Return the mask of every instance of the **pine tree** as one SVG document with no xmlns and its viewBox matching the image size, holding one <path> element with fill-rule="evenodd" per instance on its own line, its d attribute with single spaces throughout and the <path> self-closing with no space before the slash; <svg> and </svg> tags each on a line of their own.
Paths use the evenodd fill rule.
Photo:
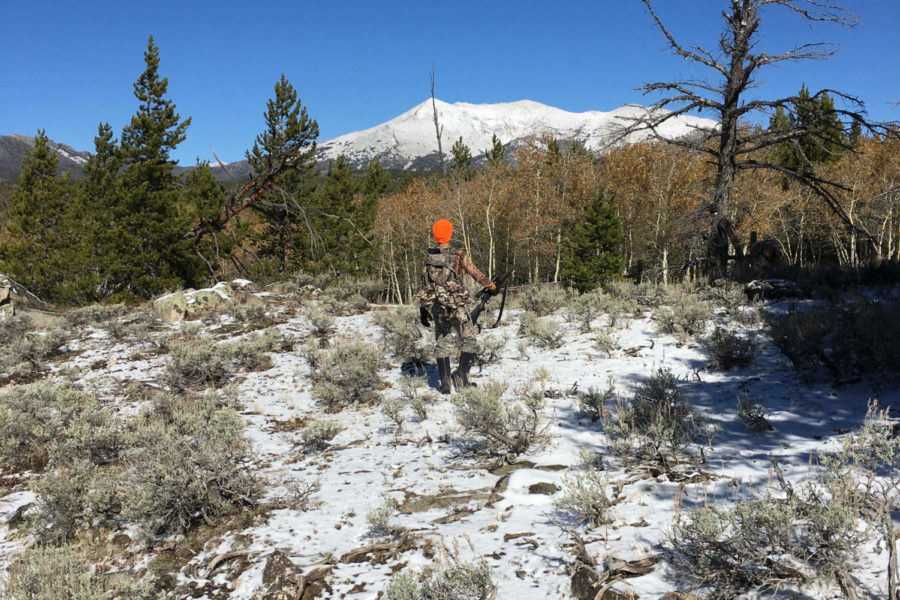
<svg viewBox="0 0 900 600">
<path fill-rule="evenodd" d="M 188 223 L 196 223 L 214 218 L 219 214 L 226 197 L 223 187 L 216 179 L 208 162 L 202 161 L 186 174 L 182 188 L 180 206 L 184 212 L 183 216 Z M 239 240 L 232 232 L 219 234 L 215 232 L 198 241 L 194 249 L 206 264 L 211 276 L 223 271 L 225 261 L 229 259 Z"/>
<path fill-rule="evenodd" d="M 778 164 L 801 173 L 812 173 L 816 164 L 829 164 L 837 162 L 844 152 L 845 141 L 843 127 L 835 111 L 833 99 L 825 91 L 816 98 L 811 96 L 805 83 L 798 94 L 796 101 L 792 103 L 790 112 L 782 106 L 778 106 L 769 126 L 771 131 L 799 132 L 790 139 L 774 148 L 774 159 Z"/>
<path fill-rule="evenodd" d="M 184 140 L 190 117 L 182 121 L 172 101 L 165 98 L 168 80 L 159 76 L 159 50 L 150 35 L 144 56 L 145 70 L 134 84 L 134 94 L 139 102 L 138 111 L 123 130 L 120 148 L 123 169 L 119 178 L 121 192 L 108 200 L 104 213 L 110 220 L 110 230 L 103 253 L 114 261 L 108 267 L 108 276 L 115 286 L 113 291 L 117 299 L 149 298 L 168 289 L 195 284 L 203 275 L 203 266 L 186 237 L 190 225 L 186 212 L 179 207 L 179 179 L 174 172 L 176 164 L 169 155 Z"/>
<path fill-rule="evenodd" d="M 503 162 L 505 157 L 505 148 L 497 136 L 493 133 L 492 138 L 492 147 L 484 152 L 487 161 L 489 165 L 497 165 Z"/>
<path fill-rule="evenodd" d="M 374 257 L 374 248 L 371 242 L 371 233 L 377 212 L 378 202 L 377 196 L 361 194 L 362 186 L 354 176 L 345 156 L 341 155 L 329 165 L 329 170 L 316 195 L 316 204 L 319 208 L 320 224 L 316 229 L 321 244 L 317 250 L 317 266 L 334 274 L 361 274 L 370 271 Z"/>
<path fill-rule="evenodd" d="M 391 192 L 393 188 L 392 178 L 382 165 L 377 157 L 370 161 L 365 172 L 365 176 L 362 191 L 364 196 L 377 199 Z"/>
<path fill-rule="evenodd" d="M 463 141 L 461 136 L 454 144 L 451 149 L 452 163 L 452 176 L 458 181 L 468 181 L 474 173 L 472 166 L 472 156 L 469 147 Z"/>
<path fill-rule="evenodd" d="M 622 252 L 622 245 L 624 238 L 622 222 L 612 198 L 608 197 L 604 189 L 596 191 L 590 204 L 580 220 L 571 228 L 566 240 L 567 245 L 563 260 L 562 277 L 571 285 L 582 292 L 593 289 L 603 282 L 621 275 L 624 268 L 624 258 Z"/>
<path fill-rule="evenodd" d="M 267 260 L 266 271 L 282 273 L 299 266 L 309 259 L 315 236 L 308 211 L 315 189 L 316 167 L 315 148 L 319 132 L 317 122 L 309 117 L 294 88 L 283 74 L 275 86 L 275 96 L 267 102 L 267 109 L 264 115 L 266 130 L 257 136 L 253 149 L 247 152 L 247 159 L 256 173 L 264 173 L 283 168 L 290 169 L 279 182 L 279 191 L 268 191 L 253 208 L 262 218 L 264 225 L 257 237 L 260 244 L 259 254 Z M 287 167 L 280 162 L 284 156 L 292 156 L 291 164 Z"/>
<path fill-rule="evenodd" d="M 49 147 L 49 141 L 44 130 L 38 130 L 33 147 L 25 152 L 18 181 L 11 198 L 9 208 L 4 221 L 4 240 L 0 247 L 0 269 L 39 296 L 54 301 L 59 286 L 66 278 L 67 251 L 69 244 L 66 215 L 73 190 L 69 173 L 57 177 L 58 163 L 56 152 Z"/>
</svg>

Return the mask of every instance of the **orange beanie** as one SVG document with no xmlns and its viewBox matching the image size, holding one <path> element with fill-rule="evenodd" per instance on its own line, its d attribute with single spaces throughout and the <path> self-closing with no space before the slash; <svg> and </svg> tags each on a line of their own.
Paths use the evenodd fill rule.
<svg viewBox="0 0 900 600">
<path fill-rule="evenodd" d="M 439 219 L 433 226 L 432 231 L 435 241 L 439 244 L 448 243 L 452 237 L 453 227 L 452 223 L 445 219 Z"/>
</svg>

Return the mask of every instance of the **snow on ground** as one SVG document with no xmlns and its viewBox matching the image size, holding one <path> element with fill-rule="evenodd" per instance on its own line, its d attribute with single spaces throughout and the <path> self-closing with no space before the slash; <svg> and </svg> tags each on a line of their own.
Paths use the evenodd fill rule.
<svg viewBox="0 0 900 600">
<path fill-rule="evenodd" d="M 181 580 L 204 585 L 208 576 L 227 588 L 231 599 L 248 600 L 260 592 L 266 558 L 277 549 L 307 572 L 315 566 L 334 564 L 328 579 L 334 598 L 375 599 L 392 573 L 402 568 L 425 568 L 447 548 L 462 560 L 485 559 L 492 569 L 499 599 L 534 600 L 570 597 L 568 568 L 573 564 L 574 549 L 560 525 L 576 526 L 553 506 L 554 495 L 529 493 L 535 483 L 562 485 L 563 478 L 577 469 L 582 448 L 606 455 L 601 427 L 579 412 L 578 397 L 571 390 L 605 389 L 611 376 L 622 398 L 658 368 L 667 368 L 680 379 L 699 410 L 723 430 L 706 450 L 708 462 L 701 470 L 716 477 L 695 483 L 670 481 L 665 476 L 642 478 L 625 471 L 611 455 L 603 458 L 610 481 L 633 481 L 623 488 L 624 500 L 612 508 L 613 523 L 580 532 L 599 564 L 612 559 L 635 560 L 658 556 L 677 510 L 761 492 L 771 482 L 770 455 L 780 460 L 786 479 L 798 482 L 808 475 L 811 455 L 862 422 L 872 390 L 866 383 L 835 389 L 824 383 L 805 384 L 763 333 L 763 349 L 751 368 L 714 372 L 696 344 L 679 345 L 674 337 L 658 334 L 648 315 L 612 331 L 618 348 L 607 356 L 594 348 L 594 336 L 606 317 L 594 321 L 594 333 L 581 333 L 559 315 L 548 317 L 566 331 L 566 343 L 555 351 L 530 347 L 524 357 L 517 342 L 518 310 L 509 310 L 501 327 L 481 335 L 509 336 L 499 361 L 476 372 L 472 380 L 481 385 L 491 380 L 507 382 L 507 400 L 545 370 L 549 443 L 516 459 L 529 462 L 514 470 L 490 469 L 502 463 L 465 455 L 450 439 L 456 428 L 450 399 L 439 396 L 421 423 L 411 413 L 399 434 L 375 403 L 328 414 L 311 396 L 308 365 L 299 346 L 293 352 L 275 355 L 272 369 L 241 374 L 238 385 L 249 437 L 268 485 L 267 499 L 278 498 L 297 484 L 319 484 L 306 510 L 284 508 L 272 511 L 261 524 L 214 539 L 182 571 Z M 91 368 L 80 383 L 107 394 L 131 381 L 151 381 L 161 371 L 166 357 L 113 344 L 96 333 L 70 364 Z M 394 521 L 433 543 L 434 555 L 426 558 L 421 546 L 379 563 L 334 561 L 349 551 L 380 541 L 370 535 L 367 515 L 391 497 L 419 510 L 397 516 Z M 335 420 L 341 427 L 329 451 L 304 454 L 298 445 L 300 430 L 276 426 L 291 420 Z M 615 590 L 635 592 L 642 599 L 658 598 L 680 587 L 661 562 L 649 574 L 616 583 Z M 739 396 L 764 399 L 774 431 L 753 434 L 734 417 Z M 379 343 L 381 335 L 371 312 L 336 318 L 337 337 Z M 246 552 L 251 565 L 233 581 L 218 580 L 204 568 L 213 558 L 235 551 Z M 0 498 L 0 569 L 21 544 L 8 538 L 3 518 L 29 499 L 21 490 Z M 876 595 L 884 593 L 885 553 L 862 560 L 854 575 Z M 400 365 L 391 357 L 382 396 L 399 395 Z M 277 327 L 301 338 L 311 329 L 301 312 Z M 900 394 L 894 389 L 878 394 L 881 407 L 899 402 Z M 438 494 L 440 502 L 414 501 Z M 436 372 L 428 371 L 429 384 L 436 386 Z"/>
</svg>

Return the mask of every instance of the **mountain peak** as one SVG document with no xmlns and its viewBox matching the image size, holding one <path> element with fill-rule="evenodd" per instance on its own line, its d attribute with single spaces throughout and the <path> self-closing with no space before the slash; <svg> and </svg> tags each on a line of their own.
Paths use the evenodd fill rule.
<svg viewBox="0 0 900 600">
<path fill-rule="evenodd" d="M 319 144 L 317 154 L 320 161 L 327 162 L 343 154 L 355 168 L 363 168 L 374 158 L 378 158 L 386 168 L 415 170 L 437 166 L 438 161 L 437 142 L 434 124 L 434 111 L 436 106 L 442 132 L 441 145 L 446 155 L 453 144 L 461 138 L 476 157 L 491 147 L 494 134 L 505 145 L 515 145 L 530 137 L 549 135 L 561 141 L 580 142 L 588 149 L 598 153 L 607 147 L 619 130 L 633 119 L 647 113 L 650 109 L 637 105 L 622 106 L 609 112 L 593 111 L 574 113 L 526 99 L 511 102 L 474 104 L 464 102 L 448 103 L 439 99 L 429 98 L 397 117 L 375 127 L 346 134 Z M 660 134 L 672 137 L 687 135 L 699 128 L 716 127 L 715 121 L 696 117 L 680 116 L 669 120 L 661 128 Z M 627 141 L 634 142 L 649 137 L 649 131 L 628 136 Z"/>
</svg>

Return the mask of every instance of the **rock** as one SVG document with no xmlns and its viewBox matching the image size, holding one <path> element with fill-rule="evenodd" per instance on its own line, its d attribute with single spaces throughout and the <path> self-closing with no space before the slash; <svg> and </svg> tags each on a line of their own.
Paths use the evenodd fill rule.
<svg viewBox="0 0 900 600">
<path fill-rule="evenodd" d="M 559 486 L 549 482 L 539 482 L 529 486 L 528 490 L 530 495 L 531 494 L 553 495 L 561 489 Z"/>
<path fill-rule="evenodd" d="M 263 572 L 263 584 L 266 590 L 261 600 L 302 600 L 304 596 L 304 589 L 306 585 L 306 580 L 301 574 L 298 567 L 284 554 L 276 550 L 268 557 Z"/>
<path fill-rule="evenodd" d="M 184 292 L 179 291 L 158 298 L 152 302 L 152 310 L 155 316 L 165 322 L 172 323 L 180 321 L 184 319 L 187 311 L 186 297 Z"/>
<path fill-rule="evenodd" d="M 212 288 L 201 289 L 190 293 L 185 293 L 186 305 L 186 318 L 191 320 L 220 313 L 226 308 L 236 304 L 235 293 L 233 289 L 226 283 L 218 283 Z"/>
<path fill-rule="evenodd" d="M 33 326 L 37 328 L 44 328 L 61 323 L 65 320 L 61 315 L 51 310 L 49 305 L 7 276 L 0 273 L 0 319 L 14 315 L 26 316 L 30 319 Z"/>
<path fill-rule="evenodd" d="M 746 284 L 744 288 L 744 293 L 750 301 L 779 299 L 796 296 L 798 293 L 798 287 L 796 283 L 792 281 L 780 279 L 765 279 L 761 280 L 753 280 Z"/>
<path fill-rule="evenodd" d="M 595 569 L 588 565 L 578 562 L 575 566 L 570 582 L 572 596 L 578 600 L 593 600 L 605 581 Z"/>
<path fill-rule="evenodd" d="M 189 289 L 172 293 L 158 298 L 152 302 L 153 311 L 155 316 L 168 323 L 172 323 L 184 320 L 193 320 L 219 314 L 237 305 L 244 306 L 264 306 L 266 302 L 253 294 L 251 286 L 243 280 L 235 280 L 234 287 L 228 283 L 221 282 L 212 287 L 198 290 Z"/>
</svg>

